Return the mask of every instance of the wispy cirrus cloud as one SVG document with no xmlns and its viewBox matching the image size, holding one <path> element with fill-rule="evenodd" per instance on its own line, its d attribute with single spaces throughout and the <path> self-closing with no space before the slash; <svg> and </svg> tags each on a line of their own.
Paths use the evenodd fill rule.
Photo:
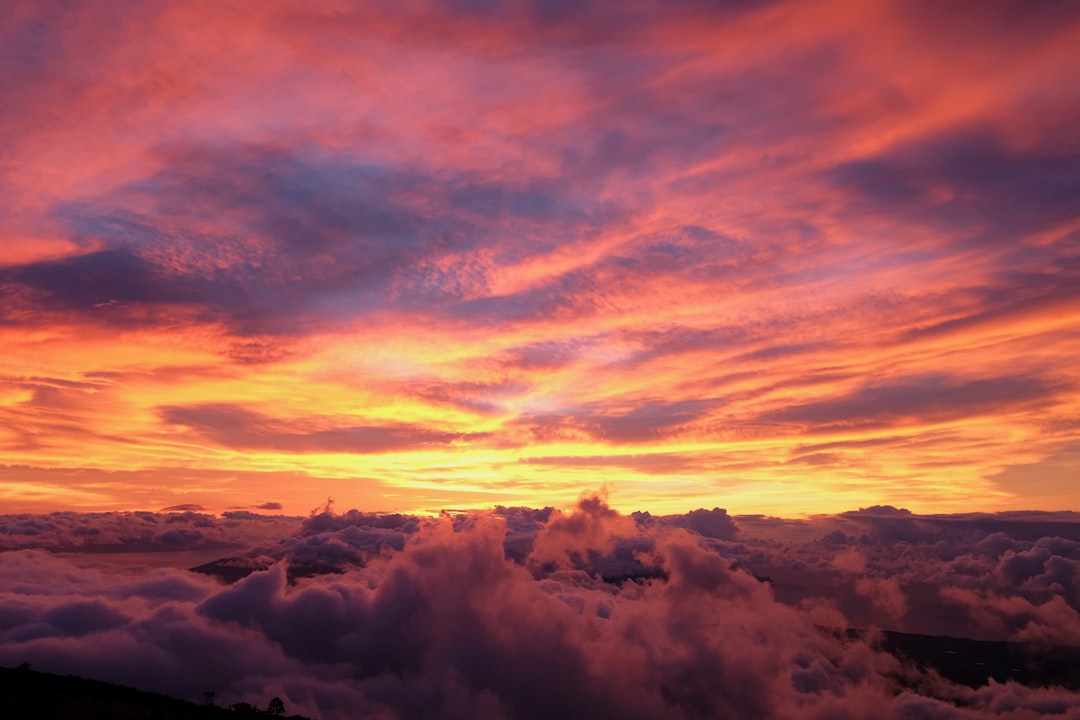
<svg viewBox="0 0 1080 720">
<path fill-rule="evenodd" d="M 803 511 L 812 499 L 824 510 L 876 502 L 902 502 L 922 509 L 1069 504 L 1061 463 L 1072 463 L 1076 340 L 1080 212 L 1072 198 L 1080 141 L 1072 87 L 1078 14 L 1069 3 L 928 6 L 897 2 L 659 3 L 643 0 L 612 11 L 601 3 L 518 2 L 339 6 L 285 3 L 249 8 L 85 4 L 60 12 L 46 3 L 13 3 L 3 10 L 0 111 L 0 332 L 15 351 L 1 360 L 0 396 L 0 445 L 21 486 L 56 501 L 63 487 L 26 480 L 80 470 L 153 476 L 288 477 L 294 472 L 327 480 L 302 500 L 284 483 L 239 504 L 275 497 L 299 513 L 342 490 L 383 510 L 487 503 L 502 495 L 536 503 L 573 499 L 588 468 L 603 467 L 620 503 L 649 499 L 672 510 L 728 492 L 744 493 L 732 508 Z M 128 507 L 116 484 L 72 486 L 71 503 Z M 1051 480 L 1022 488 L 999 478 L 1042 462 Z M 179 504 L 162 480 L 153 508 Z M 90 386 L 32 386 L 27 375 Z M 196 504 L 219 507 L 200 480 Z"/>
<path fill-rule="evenodd" d="M 166 406 L 159 409 L 164 422 L 189 428 L 209 440 L 231 448 L 293 452 L 375 453 L 407 450 L 471 439 L 468 433 L 439 432 L 429 427 L 395 423 L 322 427 L 326 419 L 308 418 L 285 422 L 240 406 L 224 404 L 212 404 L 189 407 Z"/>
</svg>

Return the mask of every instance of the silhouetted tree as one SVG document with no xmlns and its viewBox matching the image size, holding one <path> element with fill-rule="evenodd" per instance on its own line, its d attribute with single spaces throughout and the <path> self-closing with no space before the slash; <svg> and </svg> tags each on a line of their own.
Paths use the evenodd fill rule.
<svg viewBox="0 0 1080 720">
<path fill-rule="evenodd" d="M 206 705 L 214 705 L 214 698 L 216 693 L 212 690 L 208 690 L 203 692 L 204 700 Z"/>
<path fill-rule="evenodd" d="M 270 700 L 267 711 L 270 715 L 280 716 L 285 714 L 285 707 L 283 702 L 280 698 L 276 696 Z"/>
</svg>

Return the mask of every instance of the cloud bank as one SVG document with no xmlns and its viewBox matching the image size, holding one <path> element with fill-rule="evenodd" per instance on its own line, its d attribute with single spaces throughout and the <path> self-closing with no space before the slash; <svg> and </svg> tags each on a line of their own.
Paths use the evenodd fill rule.
<svg viewBox="0 0 1080 720">
<path fill-rule="evenodd" d="M 1080 716 L 1080 693 L 992 680 L 978 687 L 959 686 L 887 652 L 875 630 L 855 636 L 842 631 L 855 625 L 919 631 L 919 614 L 936 602 L 951 624 L 990 639 L 1080 645 L 1077 610 L 1080 521 L 1075 515 L 928 516 L 879 507 L 810 522 L 751 517 L 733 519 L 722 510 L 699 510 L 682 516 L 620 515 L 598 497 L 586 497 L 569 512 L 512 508 L 431 518 L 323 511 L 278 542 L 249 550 L 267 564 L 230 584 L 205 574 L 166 568 L 135 574 L 80 565 L 79 556 L 20 549 L 0 553 L 0 663 L 82 674 L 191 698 L 213 689 L 222 701 L 259 703 L 279 695 L 290 709 L 323 718 L 425 716 L 499 718 L 565 717 L 718 718 L 1024 718 Z M 802 597 L 793 597 L 790 578 L 761 576 L 769 568 L 803 571 Z M 299 576 L 289 570 L 318 556 L 322 568 Z M 876 619 L 861 625 L 851 619 L 860 612 Z M 938 594 L 933 604 L 923 597 L 930 587 Z M 1028 540 L 1046 529 L 1065 532 Z"/>
</svg>

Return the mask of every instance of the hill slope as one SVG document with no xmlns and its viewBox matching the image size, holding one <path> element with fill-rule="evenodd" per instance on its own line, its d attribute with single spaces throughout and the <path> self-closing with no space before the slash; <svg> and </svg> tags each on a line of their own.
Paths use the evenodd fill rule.
<svg viewBox="0 0 1080 720">
<path fill-rule="evenodd" d="M 237 720 L 243 718 L 280 718 L 284 720 L 311 720 L 300 716 L 273 715 L 245 705 L 239 705 L 229 709 L 207 704 L 201 705 L 155 693 L 69 675 L 65 676 L 35 671 L 24 666 L 16 669 L 0 667 L 0 717 L 10 720 Z"/>
</svg>

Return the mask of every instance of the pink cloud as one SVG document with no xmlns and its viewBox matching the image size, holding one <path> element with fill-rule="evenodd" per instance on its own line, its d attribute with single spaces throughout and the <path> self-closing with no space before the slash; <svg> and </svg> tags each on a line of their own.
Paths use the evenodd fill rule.
<svg viewBox="0 0 1080 720">
<path fill-rule="evenodd" d="M 851 564 L 821 543 L 710 537 L 677 526 L 689 518 L 622 517 L 593 495 L 567 513 L 513 509 L 429 520 L 358 513 L 315 515 L 276 551 L 281 560 L 228 586 L 199 574 L 164 568 L 145 574 L 78 566 L 79 556 L 60 558 L 41 550 L 0 552 L 0 664 L 33 663 L 35 668 L 86 675 L 197 699 L 212 688 L 222 702 L 262 702 L 278 694 L 290 709 L 325 718 L 350 717 L 357 713 L 434 714 L 446 717 L 596 717 L 613 712 L 630 717 L 738 717 L 935 716 L 964 718 L 1025 717 L 1078 703 L 1073 692 L 992 683 L 972 689 L 926 674 L 880 650 L 885 637 L 872 630 L 859 639 L 845 633 L 851 622 L 837 607 L 865 595 L 889 622 L 906 623 L 922 600 L 906 591 L 937 577 L 941 600 L 965 613 L 976 635 L 1043 644 L 1074 640 L 1077 614 L 1061 594 L 1038 604 L 1023 597 L 1031 572 L 992 592 L 945 584 L 931 558 L 963 549 L 934 539 L 862 545 L 865 574 L 830 599 L 818 595 L 793 603 L 778 601 L 785 577 L 756 578 L 744 565 L 802 563 L 805 578 L 814 578 L 810 564 L 848 578 Z M 402 542 L 368 547 L 346 564 L 337 564 L 335 545 L 377 526 Z M 290 579 L 290 566 L 321 552 L 329 572 Z M 631 561 L 646 571 L 613 579 L 588 565 Z M 534 554 L 514 560 L 515 535 L 530 536 Z M 966 528 L 952 538 L 976 545 L 981 541 Z M 950 533 L 958 519 L 938 518 Z"/>
</svg>

